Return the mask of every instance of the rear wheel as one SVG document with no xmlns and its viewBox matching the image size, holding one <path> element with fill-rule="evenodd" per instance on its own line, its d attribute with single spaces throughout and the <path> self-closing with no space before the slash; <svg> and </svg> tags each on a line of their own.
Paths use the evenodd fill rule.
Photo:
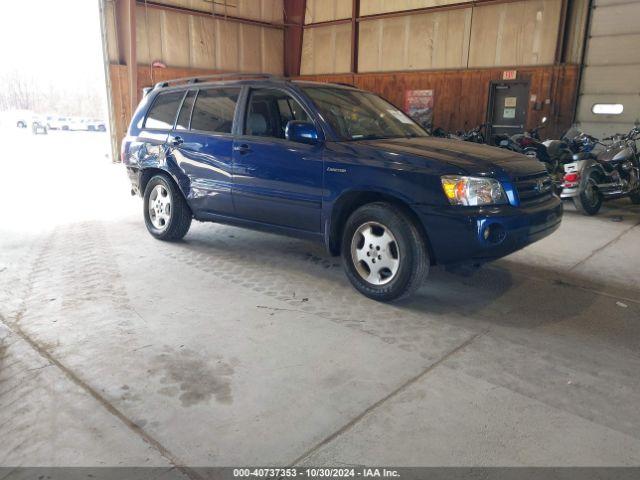
<svg viewBox="0 0 640 480">
<path fill-rule="evenodd" d="M 182 239 L 189 230 L 192 219 L 192 214 L 183 196 L 173 182 L 163 175 L 155 175 L 147 184 L 144 194 L 144 216 L 146 226 L 151 235 L 160 240 L 170 241 Z"/>
<path fill-rule="evenodd" d="M 424 241 L 419 231 L 410 219 L 398 209 L 387 203 L 380 202 L 366 205 L 356 210 L 348 219 L 344 229 L 341 252 L 347 276 L 356 289 L 368 297 L 380 301 L 392 301 L 408 296 L 421 286 L 428 272 L 429 266 L 429 258 Z"/>
<path fill-rule="evenodd" d="M 597 187 L 597 174 L 592 173 L 587 180 L 586 184 L 578 196 L 573 197 L 574 204 L 579 211 L 586 215 L 594 215 L 598 213 L 603 203 L 603 198 L 602 194 Z"/>
</svg>

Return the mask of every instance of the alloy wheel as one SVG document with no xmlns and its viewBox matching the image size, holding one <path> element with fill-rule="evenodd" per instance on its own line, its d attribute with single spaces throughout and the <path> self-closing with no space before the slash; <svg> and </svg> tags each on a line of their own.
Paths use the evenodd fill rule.
<svg viewBox="0 0 640 480">
<path fill-rule="evenodd" d="M 384 285 L 392 281 L 398 273 L 401 258 L 398 243 L 393 233 L 388 227 L 377 222 L 366 222 L 355 231 L 351 243 L 351 257 L 356 270 L 362 279 L 371 284 L 379 286 Z"/>
<path fill-rule="evenodd" d="M 171 216 L 171 210 L 172 202 L 170 193 L 164 185 L 159 184 L 154 187 L 149 198 L 149 204 L 148 206 L 150 219 L 154 227 L 159 230 L 162 231 L 166 229 L 169 223 Z"/>
</svg>

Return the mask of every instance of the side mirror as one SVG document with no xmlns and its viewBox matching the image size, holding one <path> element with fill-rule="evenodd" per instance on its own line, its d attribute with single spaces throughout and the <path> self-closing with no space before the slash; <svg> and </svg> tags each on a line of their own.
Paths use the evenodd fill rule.
<svg viewBox="0 0 640 480">
<path fill-rule="evenodd" d="M 318 143 L 318 131 L 313 123 L 297 120 L 293 120 L 288 122 L 285 128 L 285 138 L 290 141 L 301 143 L 312 144 Z"/>
</svg>

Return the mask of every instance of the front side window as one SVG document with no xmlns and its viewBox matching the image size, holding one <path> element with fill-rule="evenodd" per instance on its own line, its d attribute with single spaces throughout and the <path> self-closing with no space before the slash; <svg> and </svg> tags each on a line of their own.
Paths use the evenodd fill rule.
<svg viewBox="0 0 640 480">
<path fill-rule="evenodd" d="M 407 137 L 423 137 L 428 135 L 422 128 L 406 115 L 391 104 L 374 94 L 355 90 L 327 87 L 303 87 L 303 91 L 310 97 L 323 117 L 342 140 L 356 140 Z"/>
<path fill-rule="evenodd" d="M 214 133 L 231 133 L 232 129 L 235 110 L 240 91 L 240 88 L 212 88 L 200 90 L 197 95 L 191 121 L 191 129 L 196 130 Z"/>
<path fill-rule="evenodd" d="M 180 103 L 184 95 L 184 91 L 179 91 L 177 92 L 159 93 L 147 115 L 145 123 L 145 128 L 164 129 L 172 129 Z"/>
<path fill-rule="evenodd" d="M 288 94 L 282 91 L 274 89 L 256 89 L 252 90 L 245 121 L 244 133 L 247 135 L 268 137 L 285 139 L 285 132 L 287 124 L 290 120 L 310 121 L 309 117 L 300 104 Z"/>
</svg>

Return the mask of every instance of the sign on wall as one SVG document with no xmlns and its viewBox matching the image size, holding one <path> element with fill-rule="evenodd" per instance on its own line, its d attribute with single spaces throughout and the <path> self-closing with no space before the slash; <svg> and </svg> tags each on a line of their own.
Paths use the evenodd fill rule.
<svg viewBox="0 0 640 480">
<path fill-rule="evenodd" d="M 503 71 L 503 80 L 515 80 L 517 76 L 517 71 L 515 70 L 506 70 L 508 71 Z"/>
<path fill-rule="evenodd" d="M 404 107 L 404 111 L 414 120 L 426 129 L 431 129 L 433 120 L 434 94 L 434 90 L 431 89 L 427 90 L 405 90 Z"/>
</svg>

